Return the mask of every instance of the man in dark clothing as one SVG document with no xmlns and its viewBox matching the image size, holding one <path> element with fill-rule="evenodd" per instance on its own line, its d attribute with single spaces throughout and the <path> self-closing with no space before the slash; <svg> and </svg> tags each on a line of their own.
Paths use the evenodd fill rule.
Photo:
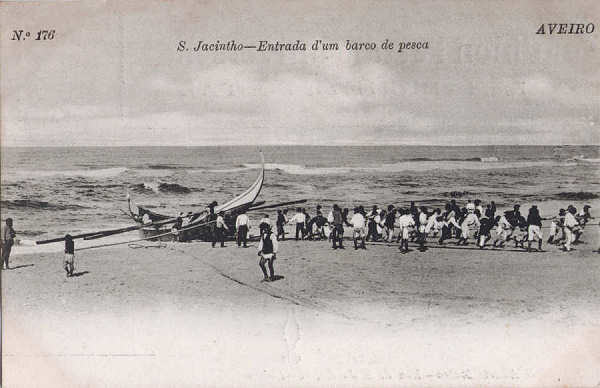
<svg viewBox="0 0 600 388">
<path fill-rule="evenodd" d="M 542 231 L 541 233 L 542 221 L 537 206 L 533 205 L 529 210 L 529 213 L 527 218 L 528 236 L 528 246 L 527 251 L 531 252 L 532 241 L 537 237 L 538 243 L 538 251 L 542 251 Z"/>
<path fill-rule="evenodd" d="M 16 233 L 13 228 L 13 222 L 12 218 L 7 218 L 5 222 L 5 227 L 2 232 L 2 251 L 1 256 L 2 254 L 3 269 L 9 269 L 9 259 L 12 248 L 14 244 L 14 240 L 16 236 Z"/>
<path fill-rule="evenodd" d="M 377 225 L 375 219 L 378 215 L 377 210 L 378 210 L 377 206 L 373 206 L 372 210 L 367 215 L 367 232 L 366 241 L 369 241 L 371 238 L 373 242 L 378 240 Z"/>
<path fill-rule="evenodd" d="M 216 231 L 216 219 L 217 217 L 215 213 L 215 206 L 216 208 L 218 202 L 214 201 L 208 205 L 209 211 L 207 218 L 209 232 L 212 243 L 213 248 L 217 240 Z"/>
<path fill-rule="evenodd" d="M 264 276 L 263 281 L 272 281 L 276 280 L 274 272 L 274 268 L 273 263 L 276 258 L 276 254 L 278 249 L 278 242 L 276 238 L 272 234 L 270 225 L 261 231 L 261 238 L 258 247 L 258 256 L 260 257 L 259 264 L 260 267 Z M 268 275 L 267 270 L 265 264 L 267 264 L 270 272 L 270 276 Z"/>
<path fill-rule="evenodd" d="M 72 236 L 68 233 L 65 237 L 65 251 L 64 268 L 66 272 L 66 277 L 72 277 L 74 270 L 74 242 Z"/>
<path fill-rule="evenodd" d="M 336 203 L 333 207 L 333 213 L 332 211 L 333 219 L 333 249 L 344 249 L 343 244 L 343 235 L 344 231 L 343 224 L 343 218 L 342 213 L 340 209 Z"/>
<path fill-rule="evenodd" d="M 285 234 L 284 225 L 285 225 L 287 221 L 285 216 L 282 211 L 283 210 L 278 210 L 277 213 L 277 218 L 276 222 L 277 232 L 276 238 L 279 240 L 285 240 Z"/>
</svg>

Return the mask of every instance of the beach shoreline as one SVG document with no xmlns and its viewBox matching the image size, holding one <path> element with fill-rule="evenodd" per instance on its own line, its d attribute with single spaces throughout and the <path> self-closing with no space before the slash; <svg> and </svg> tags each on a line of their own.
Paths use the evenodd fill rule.
<svg viewBox="0 0 600 388">
<path fill-rule="evenodd" d="M 590 228 L 574 252 L 566 253 L 553 248 L 543 253 L 528 253 L 513 249 L 481 251 L 473 246 L 464 247 L 448 246 L 400 254 L 397 247 L 379 243 L 367 244 L 367 251 L 353 249 L 348 241 L 345 250 L 333 251 L 326 241 L 282 241 L 275 269 L 283 278 L 273 283 L 262 283 L 255 246 L 243 250 L 230 241 L 225 248 L 211 248 L 209 243 L 167 243 L 161 248 L 130 248 L 124 246 L 76 252 L 76 278 L 65 279 L 60 252 L 16 256 L 10 261 L 17 269 L 2 272 L 4 377 L 6 386 L 128 386 L 132 385 L 177 386 L 330 386 L 335 384 L 393 386 L 503 386 L 594 385 L 600 382 L 600 305 L 598 245 L 597 231 Z"/>
</svg>

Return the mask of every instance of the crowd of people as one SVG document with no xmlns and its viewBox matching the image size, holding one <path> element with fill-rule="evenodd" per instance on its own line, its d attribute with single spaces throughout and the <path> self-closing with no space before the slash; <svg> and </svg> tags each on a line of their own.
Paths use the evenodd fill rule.
<svg viewBox="0 0 600 388">
<path fill-rule="evenodd" d="M 286 240 L 286 225 L 292 225 L 294 240 L 329 240 L 333 249 L 344 249 L 344 234 L 348 228 L 351 232 L 354 249 L 366 249 L 366 242 L 397 242 L 402 253 L 409 252 L 408 241 L 417 243 L 420 251 L 427 250 L 427 240 L 433 238 L 440 246 L 452 241 L 460 247 L 472 243 L 480 249 L 488 247 L 501 248 L 513 243 L 515 248 L 521 248 L 529 252 L 534 250 L 543 251 L 544 235 L 542 231 L 543 221 L 550 221 L 547 243 L 559 246 L 565 251 L 572 251 L 572 245 L 579 243 L 586 226 L 593 218 L 590 212 L 590 206 L 586 205 L 579 211 L 572 205 L 559 210 L 558 214 L 549 218 L 542 218 L 536 205 L 532 205 L 528 210 L 527 215 L 521 214 L 520 204 L 515 204 L 511 210 L 499 212 L 493 201 L 485 205 L 479 200 L 469 201 L 461 208 L 454 199 L 445 204 L 444 210 L 440 208 L 430 209 L 425 206 L 418 206 L 413 202 L 406 208 L 390 205 L 383 209 L 374 205 L 368 212 L 361 206 L 354 207 L 351 218 L 349 208 L 342 209 L 335 204 L 325 217 L 321 206 L 317 205 L 315 217 L 311 217 L 304 208 L 297 208 L 294 215 L 288 216 L 288 210 L 278 210 L 275 224 L 276 232 L 272 234 L 272 225 L 266 213 L 259 222 L 260 241 L 259 246 L 260 265 L 266 282 L 273 278 L 273 261 L 276 257 L 277 241 Z M 248 215 L 242 212 L 238 217 L 244 225 L 248 225 Z M 239 233 L 248 234 L 248 227 L 238 229 L 238 245 L 240 245 Z M 267 260 L 272 275 L 268 277 L 264 264 Z M 537 242 L 537 248 L 531 246 Z M 265 246 L 269 247 L 265 255 Z"/>
<path fill-rule="evenodd" d="M 516 204 L 511 210 L 499 212 L 494 201 L 484 205 L 480 200 L 467 201 L 462 208 L 455 200 L 450 200 L 443 209 L 418 206 L 413 202 L 406 208 L 390 205 L 385 208 L 374 206 L 368 211 L 362 206 L 355 207 L 351 213 L 348 208 L 343 209 L 334 204 L 326 216 L 320 204 L 316 208 L 316 213 L 312 218 L 304 208 L 297 208 L 295 213 L 290 216 L 288 210 L 278 210 L 275 225 L 275 236 L 277 240 L 285 240 L 288 235 L 285 225 L 293 225 L 292 237 L 296 240 L 331 240 L 333 249 L 343 249 L 346 230 L 350 229 L 355 249 L 366 249 L 366 241 L 396 242 L 400 244 L 400 251 L 408 252 L 408 241 L 417 242 L 421 250 L 425 249 L 428 239 L 435 238 L 440 245 L 448 244 L 452 240 L 456 245 L 463 246 L 472 243 L 482 249 L 489 247 L 504 247 L 513 242 L 515 248 L 522 248 L 528 251 L 542 250 L 543 242 L 542 221 L 550 221 L 547 243 L 558 245 L 566 251 L 572 250 L 572 245 L 579 242 L 584 229 L 592 218 L 589 205 L 585 205 L 579 212 L 572 204 L 565 209 L 560 209 L 557 215 L 549 218 L 542 218 L 536 205 L 531 206 L 525 215 L 521 213 L 520 205 Z M 247 213 L 239 214 L 236 224 L 238 245 L 247 241 L 249 219 Z M 272 225 L 266 213 L 259 223 L 259 230 Z M 537 248 L 533 246 L 537 242 Z"/>
<path fill-rule="evenodd" d="M 543 221 L 550 221 L 547 243 L 561 247 L 565 251 L 571 251 L 573 245 L 581 241 L 581 236 L 592 217 L 589 205 L 585 205 L 579 212 L 573 204 L 549 218 L 542 218 L 536 205 L 532 205 L 525 215 L 521 213 L 520 204 L 515 204 L 511 210 L 499 212 L 494 201 L 484 205 L 481 200 L 467 201 L 461 208 L 454 199 L 445 204 L 443 209 L 418 206 L 413 202 L 407 208 L 388 205 L 385 209 L 375 205 L 368 212 L 362 205 L 354 207 L 351 217 L 349 208 L 342 209 L 335 203 L 326 216 L 321 205 L 316 206 L 315 216 L 311 217 L 305 208 L 298 208 L 291 217 L 287 209 L 278 209 L 274 228 L 268 214 L 263 214 L 258 224 L 260 266 L 267 282 L 275 278 L 273 266 L 278 247 L 278 242 L 286 239 L 286 226 L 291 224 L 293 239 L 298 240 L 329 240 L 333 249 L 344 249 L 344 236 L 349 229 L 355 249 L 366 249 L 366 241 L 377 242 L 398 243 L 401 253 L 409 252 L 408 242 L 417 242 L 420 251 L 426 250 L 428 241 L 434 238 L 440 246 L 452 242 L 459 246 L 474 244 L 481 249 L 488 247 L 501 248 L 510 244 L 530 252 L 534 250 L 542 251 L 544 242 Z M 214 202 L 210 208 L 209 219 L 213 248 L 218 242 L 224 248 L 226 234 L 231 233 L 226 214 L 222 212 L 214 214 Z M 9 256 L 16 237 L 12 219 L 8 218 L 2 232 L 2 268 L 9 268 Z M 235 237 L 239 247 L 246 247 L 251 228 L 250 217 L 242 211 L 235 219 Z M 68 276 L 73 275 L 73 259 L 74 249 L 71 236 L 67 235 L 65 239 L 65 270 Z M 186 225 L 175 224 L 176 231 Z"/>
</svg>

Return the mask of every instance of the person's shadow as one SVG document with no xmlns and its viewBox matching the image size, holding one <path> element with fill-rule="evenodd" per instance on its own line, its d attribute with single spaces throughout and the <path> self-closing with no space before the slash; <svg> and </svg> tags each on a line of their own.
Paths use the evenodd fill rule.
<svg viewBox="0 0 600 388">
<path fill-rule="evenodd" d="M 36 264 L 30 263 L 32 264 L 27 264 L 19 265 L 9 268 L 12 269 L 12 270 L 21 268 L 30 267 L 34 266 Z"/>
<path fill-rule="evenodd" d="M 76 272 L 71 275 L 71 277 L 77 277 L 82 276 L 89 273 L 89 271 L 84 271 L 80 272 Z"/>
</svg>

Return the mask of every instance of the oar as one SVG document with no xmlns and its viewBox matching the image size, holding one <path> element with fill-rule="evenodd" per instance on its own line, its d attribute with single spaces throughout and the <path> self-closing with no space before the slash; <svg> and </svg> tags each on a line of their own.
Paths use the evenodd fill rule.
<svg viewBox="0 0 600 388">
<path fill-rule="evenodd" d="M 96 236 L 93 238 L 100 238 L 100 237 L 116 234 L 128 232 L 133 230 L 137 230 L 145 227 L 158 226 L 176 222 L 178 219 L 175 218 L 152 223 L 143 225 L 138 225 L 126 227 L 115 229 L 111 229 L 84 233 L 72 236 L 73 239 L 85 238 L 87 237 Z M 64 241 L 65 237 L 62 237 L 45 240 L 36 241 L 36 245 L 40 245 Z"/>
<path fill-rule="evenodd" d="M 286 206 L 303 203 L 307 202 L 306 198 L 301 200 L 292 201 L 280 203 L 268 205 L 253 207 L 249 208 L 248 211 L 251 211 L 260 210 L 273 208 Z"/>
</svg>

